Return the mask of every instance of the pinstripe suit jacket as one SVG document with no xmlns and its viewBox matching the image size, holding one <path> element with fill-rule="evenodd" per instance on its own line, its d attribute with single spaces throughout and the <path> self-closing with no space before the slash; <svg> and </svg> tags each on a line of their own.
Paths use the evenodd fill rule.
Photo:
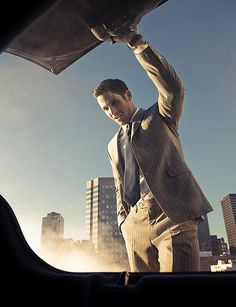
<svg viewBox="0 0 236 307">
<path fill-rule="evenodd" d="M 162 209 L 171 220 L 177 223 L 196 218 L 213 210 L 199 185 L 195 179 L 185 160 L 178 133 L 178 124 L 183 110 L 184 92 L 184 88 L 181 81 L 170 64 L 154 49 L 149 46 L 135 57 L 145 70 L 157 88 L 158 92 L 158 103 L 156 103 L 146 110 L 140 109 L 132 123 L 132 127 L 131 140 L 134 153 L 139 165 L 148 185 L 156 200 Z M 118 145 L 118 138 L 122 128 L 120 128 L 108 145 L 108 152 L 113 172 L 116 189 L 117 203 L 118 225 L 122 223 L 128 214 L 130 209 L 128 204 L 123 199 L 123 178 L 124 171 L 120 162 L 120 155 Z"/>
</svg>

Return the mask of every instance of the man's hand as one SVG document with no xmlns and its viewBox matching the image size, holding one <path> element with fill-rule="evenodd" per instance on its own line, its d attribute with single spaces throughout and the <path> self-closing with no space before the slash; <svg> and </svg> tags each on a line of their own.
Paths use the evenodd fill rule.
<svg viewBox="0 0 236 307">
<path fill-rule="evenodd" d="M 94 34 L 96 38 L 102 41 L 110 41 L 114 44 L 115 42 L 124 43 L 129 43 L 134 37 L 138 35 L 138 29 L 137 24 L 133 23 L 132 24 L 130 19 L 127 20 L 127 16 L 124 15 L 123 18 L 118 18 L 96 25 L 90 29 L 93 34 Z"/>
<path fill-rule="evenodd" d="M 128 43 L 136 36 L 139 34 L 137 25 L 131 25 L 128 31 L 124 33 L 116 33 L 115 35 L 111 35 L 111 37 L 114 42 L 123 43 L 127 44 Z"/>
<path fill-rule="evenodd" d="M 97 38 L 102 41 L 111 41 L 113 45 L 115 42 L 127 44 L 129 47 L 129 42 L 134 38 L 138 36 L 141 36 L 138 31 L 138 27 L 137 24 L 129 24 L 131 25 L 123 24 L 119 25 L 114 22 L 110 22 L 110 24 L 100 24 L 91 28 L 91 31 L 96 37 Z"/>
</svg>

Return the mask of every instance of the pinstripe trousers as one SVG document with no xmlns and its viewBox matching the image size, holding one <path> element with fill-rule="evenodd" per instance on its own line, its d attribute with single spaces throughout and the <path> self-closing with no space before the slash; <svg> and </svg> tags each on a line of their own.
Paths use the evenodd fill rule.
<svg viewBox="0 0 236 307">
<path fill-rule="evenodd" d="M 199 249 L 197 220 L 189 220 L 185 222 L 177 224 L 173 223 L 159 208 L 158 204 L 153 200 L 145 201 L 141 199 L 131 210 L 126 219 L 121 226 L 121 230 L 125 241 L 131 272 L 188 272 L 199 271 L 200 265 L 200 254 Z"/>
</svg>

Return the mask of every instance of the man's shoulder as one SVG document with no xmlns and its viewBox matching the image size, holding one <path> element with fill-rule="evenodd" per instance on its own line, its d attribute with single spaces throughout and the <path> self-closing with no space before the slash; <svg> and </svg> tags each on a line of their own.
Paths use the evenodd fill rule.
<svg viewBox="0 0 236 307">
<path fill-rule="evenodd" d="M 119 128 L 114 135 L 110 140 L 108 143 L 108 148 L 114 145 L 114 143 L 118 142 L 117 141 L 118 136 L 121 130 L 121 128 Z"/>
<path fill-rule="evenodd" d="M 159 113 L 158 104 L 156 101 L 155 103 L 148 108 L 146 109 L 144 109 L 144 117 L 146 117 L 153 113 Z"/>
<path fill-rule="evenodd" d="M 139 108 L 137 113 L 136 114 L 134 118 L 134 121 L 138 121 L 142 120 L 144 116 L 150 114 L 151 112 L 155 112 L 158 111 L 157 104 L 156 102 L 155 104 L 154 104 L 147 109 L 143 108 L 144 107 Z"/>
</svg>

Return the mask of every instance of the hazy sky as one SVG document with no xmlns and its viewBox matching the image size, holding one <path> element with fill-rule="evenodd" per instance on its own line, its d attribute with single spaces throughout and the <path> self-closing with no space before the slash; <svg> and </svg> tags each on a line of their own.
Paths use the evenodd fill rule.
<svg viewBox="0 0 236 307">
<path fill-rule="evenodd" d="M 98 177 L 112 176 L 111 170 L 106 151 L 107 143 L 119 127 L 102 113 L 91 93 L 94 87 L 102 80 L 108 78 L 119 78 L 125 81 L 133 93 L 137 107 L 148 108 L 157 100 L 157 93 L 156 89 L 129 49 L 124 45 L 105 42 L 89 53 L 58 75 L 52 73 L 28 61 L 6 53 L 0 54 L 0 192 L 10 204 L 16 215 L 25 236 L 33 249 L 37 250 L 39 243 L 42 217 L 53 211 L 61 213 L 65 220 L 65 236 L 80 239 L 84 239 L 86 181 Z M 209 214 L 210 233 L 222 236 L 227 240 L 220 202 L 221 198 L 229 193 L 236 193 L 235 159 L 236 154 L 236 0 L 170 0 L 143 18 L 139 26 L 140 32 L 172 64 L 184 83 L 186 91 L 185 102 L 185 110 L 179 128 L 186 159 L 196 178 L 215 210 Z"/>
</svg>

